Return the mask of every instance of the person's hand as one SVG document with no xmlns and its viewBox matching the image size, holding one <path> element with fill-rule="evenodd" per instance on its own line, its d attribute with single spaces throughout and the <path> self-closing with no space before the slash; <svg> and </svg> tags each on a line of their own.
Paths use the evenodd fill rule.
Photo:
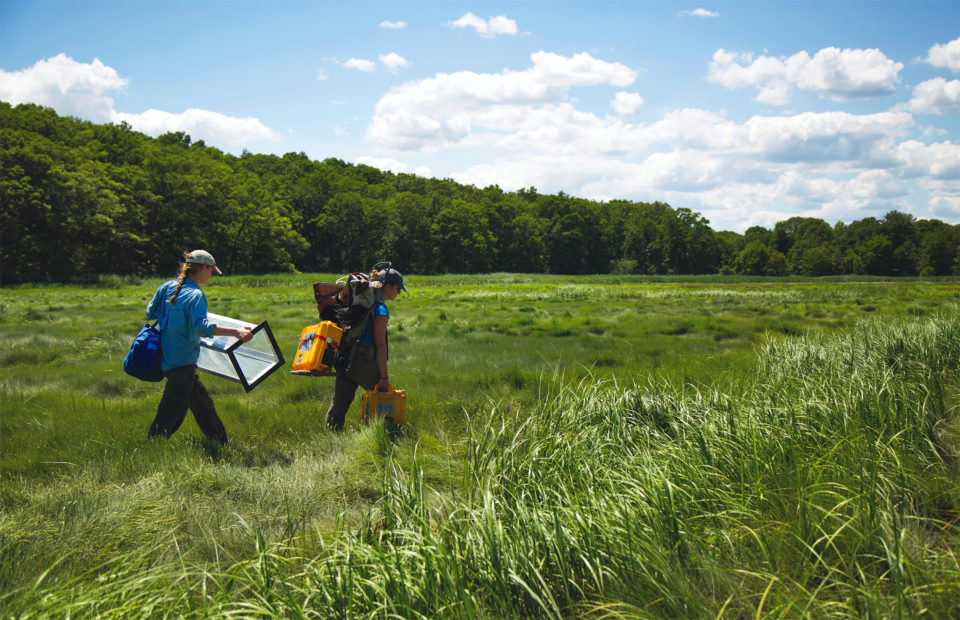
<svg viewBox="0 0 960 620">
<path fill-rule="evenodd" d="M 390 385 L 389 381 L 387 377 L 384 377 L 379 380 L 377 387 L 377 391 L 386 392 L 390 390 Z"/>
<path fill-rule="evenodd" d="M 243 342 L 249 342 L 252 338 L 252 333 L 250 329 L 243 328 L 236 329 L 235 337 L 239 339 Z"/>
</svg>

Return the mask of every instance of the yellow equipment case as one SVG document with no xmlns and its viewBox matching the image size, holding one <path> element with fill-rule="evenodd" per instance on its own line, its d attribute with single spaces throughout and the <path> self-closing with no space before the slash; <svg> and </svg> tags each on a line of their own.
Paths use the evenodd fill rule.
<svg viewBox="0 0 960 620">
<path fill-rule="evenodd" d="M 318 324 L 306 327 L 302 333 L 297 352 L 294 357 L 292 374 L 315 375 L 320 376 L 330 374 L 339 345 L 344 331 L 332 321 L 323 321 Z"/>
<path fill-rule="evenodd" d="M 395 390 L 391 384 L 388 391 L 379 392 L 376 388 L 364 392 L 362 396 L 361 411 L 361 423 L 366 424 L 372 419 L 383 418 L 397 426 L 402 426 L 405 422 L 406 393 L 402 390 Z"/>
</svg>

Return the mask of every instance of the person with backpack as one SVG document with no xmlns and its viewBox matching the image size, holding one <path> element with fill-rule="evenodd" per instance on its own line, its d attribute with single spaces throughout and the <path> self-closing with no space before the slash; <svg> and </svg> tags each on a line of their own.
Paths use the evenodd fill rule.
<svg viewBox="0 0 960 620">
<path fill-rule="evenodd" d="M 354 329 L 360 329 L 360 334 L 349 357 L 349 363 L 344 369 L 338 369 L 335 381 L 334 398 L 326 414 L 325 423 L 328 428 L 337 431 L 342 430 L 346 414 L 355 397 L 357 387 L 387 391 L 390 385 L 387 367 L 388 350 L 387 326 L 389 319 L 389 313 L 385 302 L 394 300 L 401 291 L 407 291 L 404 285 L 402 273 L 389 267 L 381 271 L 374 271 L 371 275 L 371 285 L 375 293 L 375 300 L 369 310 Z"/>
<path fill-rule="evenodd" d="M 227 444 L 227 435 L 212 400 L 197 374 L 197 364 L 200 353 L 200 338 L 216 335 L 232 336 L 246 343 L 252 338 L 251 330 L 244 328 L 221 327 L 207 320 L 207 300 L 201 288 L 216 274 L 222 275 L 212 255 L 203 249 L 184 254 L 177 279 L 168 281 L 158 287 L 146 310 L 147 319 L 157 321 L 160 332 L 162 358 L 161 369 L 166 379 L 166 385 L 155 418 L 148 431 L 148 437 L 169 437 L 179 428 L 189 408 L 204 435 L 223 444 Z"/>
</svg>

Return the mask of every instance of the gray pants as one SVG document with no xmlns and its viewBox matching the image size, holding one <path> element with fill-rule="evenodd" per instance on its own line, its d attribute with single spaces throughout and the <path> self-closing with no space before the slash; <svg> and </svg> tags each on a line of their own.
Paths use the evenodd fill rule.
<svg viewBox="0 0 960 620">
<path fill-rule="evenodd" d="M 326 415 L 325 423 L 328 428 L 340 431 L 343 427 L 346 414 L 355 397 L 357 387 L 362 386 L 365 390 L 373 389 L 379 381 L 380 373 L 375 357 L 375 348 L 371 345 L 360 347 L 348 372 L 337 374 L 335 384 L 334 397 Z"/>
</svg>

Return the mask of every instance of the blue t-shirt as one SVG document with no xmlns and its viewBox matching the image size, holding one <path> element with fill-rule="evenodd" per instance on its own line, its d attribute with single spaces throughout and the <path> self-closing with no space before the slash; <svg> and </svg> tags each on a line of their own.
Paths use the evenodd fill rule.
<svg viewBox="0 0 960 620">
<path fill-rule="evenodd" d="M 383 301 L 377 300 L 371 310 L 372 314 L 372 318 L 365 328 L 360 338 L 360 342 L 365 342 L 371 344 L 375 344 L 374 337 L 373 326 L 376 319 L 378 317 L 384 316 L 389 318 L 389 312 Z"/>
<path fill-rule="evenodd" d="M 186 277 L 173 305 L 168 304 L 177 287 L 177 280 L 171 280 L 161 285 L 148 305 L 146 311 L 146 319 L 157 320 L 161 334 L 162 356 L 161 368 L 165 371 L 177 367 L 197 364 L 200 351 L 199 338 L 212 336 L 216 325 L 207 321 L 207 300 L 199 286 L 192 279 Z"/>
</svg>

